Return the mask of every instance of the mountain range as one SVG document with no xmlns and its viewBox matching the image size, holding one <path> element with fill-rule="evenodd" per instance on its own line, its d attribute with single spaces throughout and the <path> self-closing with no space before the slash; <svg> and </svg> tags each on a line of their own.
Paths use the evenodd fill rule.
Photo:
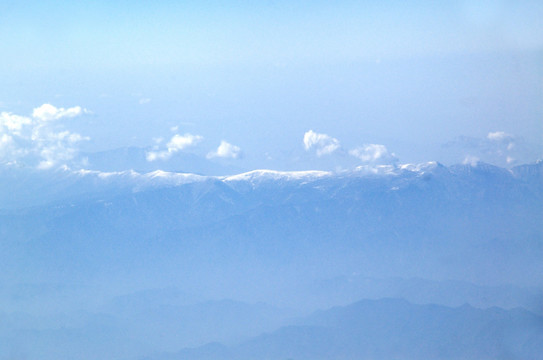
<svg viewBox="0 0 543 360">
<path fill-rule="evenodd" d="M 2 324 L 0 359 L 137 358 L 257 358 L 281 359 L 328 358 L 486 358 L 537 358 L 541 335 L 543 252 L 543 162 L 506 169 L 487 164 L 446 166 L 434 162 L 416 165 L 361 166 L 345 172 L 257 170 L 230 176 L 211 176 L 161 171 L 147 173 L 63 169 L 49 172 L 5 166 L 0 173 L 0 299 Z M 382 300 L 391 296 L 407 300 Z"/>
</svg>

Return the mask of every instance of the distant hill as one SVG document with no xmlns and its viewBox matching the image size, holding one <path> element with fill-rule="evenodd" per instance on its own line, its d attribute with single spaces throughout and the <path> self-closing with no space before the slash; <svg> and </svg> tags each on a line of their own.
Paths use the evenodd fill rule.
<svg viewBox="0 0 543 360">
<path fill-rule="evenodd" d="M 167 354 L 146 358 L 150 360 L 187 360 L 236 359 L 240 360 L 329 359 L 496 359 L 543 359 L 543 318 L 521 309 L 509 310 L 494 308 L 483 310 L 466 305 L 455 308 L 433 305 L 415 305 L 399 299 L 361 300 L 351 305 L 318 312 L 306 318 L 299 320 L 298 324 L 281 328 L 276 331 L 259 336 L 236 346 L 229 347 L 213 344 L 197 348 L 183 350 L 175 354 Z"/>
</svg>

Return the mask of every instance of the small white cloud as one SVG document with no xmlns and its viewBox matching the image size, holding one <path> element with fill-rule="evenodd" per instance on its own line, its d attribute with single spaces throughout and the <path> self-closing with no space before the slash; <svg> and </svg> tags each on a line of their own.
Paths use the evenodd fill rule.
<svg viewBox="0 0 543 360">
<path fill-rule="evenodd" d="M 89 140 L 89 137 L 84 137 L 79 134 L 75 133 L 72 133 L 68 131 L 61 131 L 63 132 L 55 133 L 50 133 L 49 136 L 49 140 L 56 141 L 58 142 L 65 141 L 69 143 L 75 143 L 84 140 Z"/>
<path fill-rule="evenodd" d="M 349 151 L 349 154 L 360 159 L 363 163 L 380 164 L 389 164 L 397 162 L 398 160 L 394 153 L 389 152 L 385 145 L 377 144 L 366 144 L 356 148 Z"/>
<path fill-rule="evenodd" d="M 151 102 L 151 99 L 149 98 L 142 98 L 138 101 L 140 105 L 142 105 L 147 104 Z"/>
<path fill-rule="evenodd" d="M 30 125 L 32 121 L 30 118 L 23 116 L 13 114 L 6 112 L 2 112 L 0 115 L 0 126 L 5 128 L 9 131 L 14 133 L 19 134 L 22 129 L 22 127 L 26 125 Z"/>
<path fill-rule="evenodd" d="M 150 162 L 157 160 L 167 160 L 175 153 L 195 145 L 201 141 L 204 137 L 197 135 L 193 135 L 188 133 L 183 135 L 175 134 L 171 139 L 166 145 L 168 149 L 162 150 L 150 151 L 146 153 L 146 160 Z"/>
<path fill-rule="evenodd" d="M 489 132 L 487 136 L 488 139 L 494 141 L 512 140 L 514 137 L 511 135 L 502 131 L 497 131 L 495 132 Z"/>
<path fill-rule="evenodd" d="M 14 141 L 12 136 L 7 134 L 2 134 L 0 137 L 0 159 L 2 159 L 7 156 L 5 155 L 13 152 L 13 147 Z M 16 159 L 10 159 L 12 161 Z"/>
<path fill-rule="evenodd" d="M 330 136 L 326 134 L 322 134 L 309 130 L 304 135 L 303 141 L 305 150 L 308 151 L 315 147 L 317 156 L 327 155 L 332 153 L 340 148 L 340 143 L 337 139 Z"/>
<path fill-rule="evenodd" d="M 38 164 L 37 168 L 41 170 L 46 170 L 51 168 L 56 164 L 52 161 L 48 160 L 43 160 Z"/>
<path fill-rule="evenodd" d="M 15 163 L 22 161 L 32 166 L 36 164 L 38 168 L 43 169 L 50 168 L 57 165 L 64 165 L 77 155 L 76 143 L 90 139 L 64 129 L 61 123 L 53 123 L 49 121 L 77 116 L 87 111 L 79 106 L 66 109 L 47 104 L 34 109 L 31 117 L 22 116 L 4 112 L 0 114 L 0 160 L 5 163 Z"/>
<path fill-rule="evenodd" d="M 2 136 L 0 138 L 0 147 L 2 147 L 12 143 L 13 141 L 13 140 L 12 136 L 6 134 L 2 134 Z"/>
<path fill-rule="evenodd" d="M 172 153 L 168 151 L 150 151 L 146 153 L 146 160 L 150 162 L 157 160 L 165 160 L 169 159 L 170 156 L 171 158 Z"/>
<path fill-rule="evenodd" d="M 216 157 L 225 158 L 229 158 L 236 159 L 240 157 L 241 153 L 241 149 L 237 146 L 229 143 L 223 140 L 219 146 L 216 151 L 208 153 L 207 158 L 212 158 Z"/>
<path fill-rule="evenodd" d="M 498 131 L 494 132 L 489 132 L 487 136 L 487 139 L 491 142 L 496 144 L 496 145 L 506 149 L 508 151 L 512 151 L 515 146 L 515 142 L 516 140 L 514 136 L 505 132 L 501 131 Z"/>
<path fill-rule="evenodd" d="M 188 133 L 183 135 L 177 135 L 179 134 L 174 135 L 170 141 L 167 145 L 168 151 L 172 152 L 176 152 L 184 149 L 188 147 L 192 146 L 201 141 L 204 137 L 197 135 L 193 135 Z"/>
<path fill-rule="evenodd" d="M 72 107 L 66 109 L 64 108 L 58 108 L 50 104 L 44 104 L 39 107 L 34 109 L 32 115 L 35 118 L 42 121 L 46 121 L 57 120 L 64 117 L 71 118 L 78 116 L 87 111 L 79 106 Z"/>
</svg>

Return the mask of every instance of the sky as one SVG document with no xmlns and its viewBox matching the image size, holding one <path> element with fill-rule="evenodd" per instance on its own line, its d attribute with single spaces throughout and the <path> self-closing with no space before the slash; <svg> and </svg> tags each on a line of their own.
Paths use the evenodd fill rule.
<svg viewBox="0 0 543 360">
<path fill-rule="evenodd" d="M 127 147 L 141 148 L 149 168 L 168 168 L 168 163 L 187 156 L 241 170 L 271 168 L 280 170 L 313 169 L 346 169 L 354 166 L 438 161 L 445 164 L 486 162 L 509 167 L 543 158 L 543 3 L 536 1 L 446 1 L 433 4 L 422 1 L 256 1 L 157 1 L 151 2 L 107 1 L 0 1 L 0 18 L 0 162 L 47 169 L 66 165 L 85 168 L 93 165 L 89 154 Z"/>
</svg>

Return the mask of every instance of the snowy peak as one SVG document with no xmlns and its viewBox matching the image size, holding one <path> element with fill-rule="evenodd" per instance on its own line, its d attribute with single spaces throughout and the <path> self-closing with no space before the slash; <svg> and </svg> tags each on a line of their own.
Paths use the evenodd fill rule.
<svg viewBox="0 0 543 360">
<path fill-rule="evenodd" d="M 159 171 L 143 173 L 132 170 L 117 172 L 105 172 L 94 170 L 72 170 L 67 168 L 54 171 L 41 171 L 9 167 L 0 173 L 0 203 L 4 209 L 26 207 L 72 199 L 82 196 L 89 198 L 101 194 L 118 194 L 140 192 L 153 189 L 177 187 L 195 183 L 209 183 L 220 184 L 239 192 L 245 192 L 255 188 L 272 187 L 285 190 L 292 186 L 305 186 L 310 183 L 313 188 L 326 189 L 339 189 L 354 184 L 350 191 L 360 191 L 362 185 L 367 190 L 385 188 L 400 189 L 415 185 L 430 192 L 430 184 L 440 184 L 446 188 L 455 188 L 461 184 L 477 184 L 488 188 L 495 186 L 509 186 L 513 184 L 526 184 L 540 194 L 543 181 L 543 166 L 541 162 L 535 164 L 519 166 L 510 170 L 486 164 L 445 166 L 435 161 L 421 164 L 383 165 L 358 167 L 352 170 L 339 172 L 317 171 L 295 171 L 257 170 L 230 176 L 207 176 L 190 173 Z"/>
<path fill-rule="evenodd" d="M 268 181 L 272 181 L 283 180 L 287 181 L 304 180 L 309 180 L 331 176 L 334 174 L 326 171 L 281 171 L 269 170 L 263 169 L 265 170 L 256 170 L 236 175 L 224 177 L 222 179 L 227 182 L 242 181 L 247 181 L 253 183 Z"/>
<path fill-rule="evenodd" d="M 255 185 L 260 183 L 278 181 L 282 182 L 303 181 L 351 177 L 377 177 L 382 176 L 387 177 L 394 176 L 399 177 L 406 176 L 443 175 L 470 176 L 479 175 L 504 177 L 524 177 L 535 178 L 543 176 L 543 162 L 518 166 L 510 170 L 481 162 L 476 164 L 454 165 L 447 167 L 440 163 L 432 161 L 424 163 L 415 164 L 359 166 L 351 170 L 336 172 L 314 170 L 302 171 L 280 171 L 268 169 L 261 169 L 228 176 L 210 176 L 179 172 L 173 172 L 158 170 L 146 173 L 137 172 L 133 170 L 118 172 L 104 172 L 92 170 L 81 170 L 73 171 L 67 170 L 63 173 L 67 176 L 74 174 L 80 177 L 87 177 L 110 181 L 122 179 L 129 185 L 148 186 L 178 186 L 189 183 L 210 180 L 221 181 L 226 183 L 241 182 L 247 182 Z"/>
</svg>

